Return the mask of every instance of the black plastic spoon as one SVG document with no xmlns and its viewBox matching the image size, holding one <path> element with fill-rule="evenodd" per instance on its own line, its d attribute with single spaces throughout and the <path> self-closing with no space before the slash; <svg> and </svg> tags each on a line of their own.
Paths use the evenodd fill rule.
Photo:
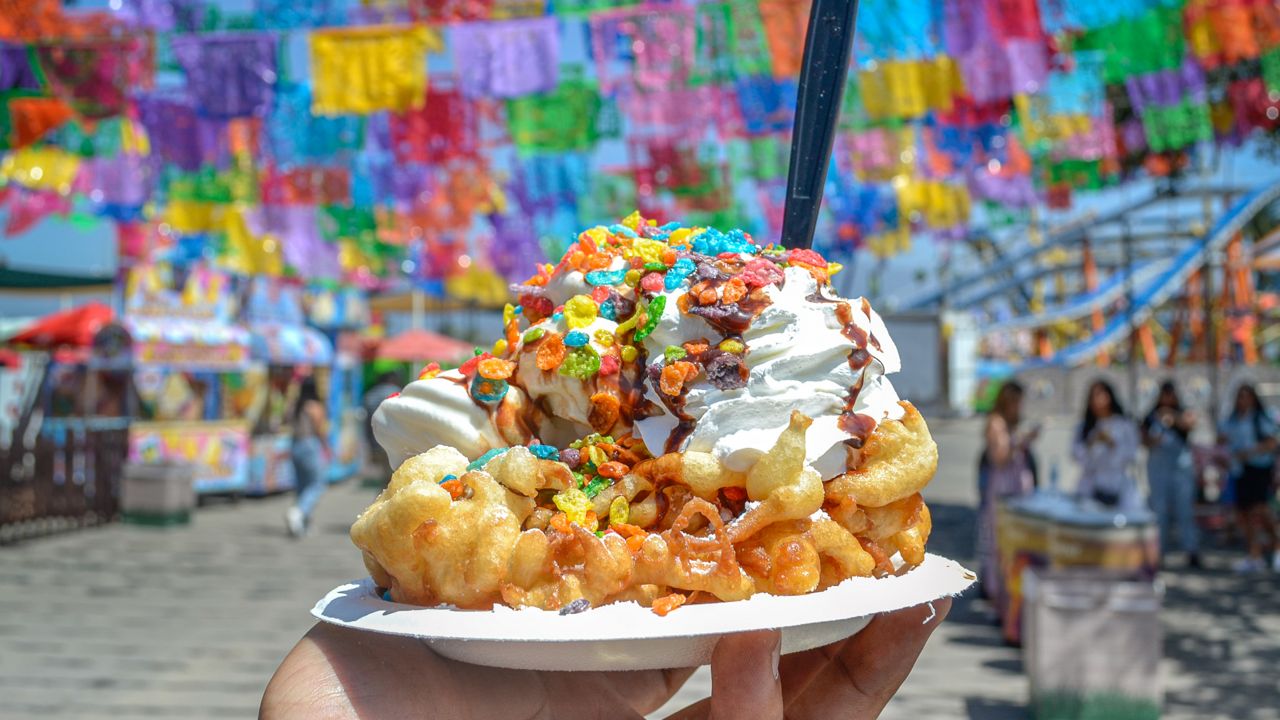
<svg viewBox="0 0 1280 720">
<path fill-rule="evenodd" d="M 812 245 L 838 120 L 855 31 L 858 0 L 813 0 L 810 15 L 798 88 L 781 241 L 784 247 L 808 248 Z"/>
</svg>

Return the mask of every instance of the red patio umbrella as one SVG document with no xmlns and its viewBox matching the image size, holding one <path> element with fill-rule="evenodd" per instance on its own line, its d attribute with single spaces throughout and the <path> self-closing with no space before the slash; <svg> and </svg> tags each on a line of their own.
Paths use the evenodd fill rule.
<svg viewBox="0 0 1280 720">
<path fill-rule="evenodd" d="M 67 346 L 80 347 L 89 347 L 98 331 L 113 320 L 114 314 L 110 307 L 101 303 L 89 303 L 79 307 L 45 316 L 10 338 L 7 342 L 18 345 L 26 345 L 44 349 L 50 349 Z"/>
<path fill-rule="evenodd" d="M 472 354 L 473 346 L 462 341 L 430 331 L 413 329 L 401 333 L 381 343 L 374 353 L 377 358 L 405 362 L 434 361 L 447 362 L 460 360 Z"/>
</svg>

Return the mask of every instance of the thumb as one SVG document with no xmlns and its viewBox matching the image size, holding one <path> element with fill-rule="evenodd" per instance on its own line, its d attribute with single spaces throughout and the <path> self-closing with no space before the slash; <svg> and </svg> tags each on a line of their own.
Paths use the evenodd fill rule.
<svg viewBox="0 0 1280 720">
<path fill-rule="evenodd" d="M 709 720 L 753 720 L 782 719 L 783 705 L 779 668 L 781 648 L 781 632 L 775 630 L 728 635 L 719 641 L 713 653 L 711 666 L 712 680 Z"/>
</svg>

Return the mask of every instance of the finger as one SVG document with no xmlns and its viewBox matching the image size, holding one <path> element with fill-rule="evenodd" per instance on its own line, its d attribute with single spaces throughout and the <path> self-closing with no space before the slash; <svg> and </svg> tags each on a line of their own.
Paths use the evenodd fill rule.
<svg viewBox="0 0 1280 720">
<path fill-rule="evenodd" d="M 712 695 L 709 707 L 709 720 L 782 719 L 783 708 L 779 667 L 781 648 L 781 633 L 777 631 L 760 631 L 725 636 L 718 642 L 712 657 Z"/>
<path fill-rule="evenodd" d="M 840 712 L 845 717 L 860 719 L 877 717 L 908 676 L 930 636 L 951 609 L 951 599 L 944 598 L 928 604 L 878 616 L 861 632 L 846 642 L 816 650 L 831 661 L 814 675 L 805 692 L 790 697 L 786 709 L 788 718 L 824 718 Z"/>
<path fill-rule="evenodd" d="M 781 658 L 780 673 L 783 683 L 783 693 L 784 707 L 790 708 L 794 700 L 804 694 L 815 679 L 819 677 L 846 644 L 850 642 L 850 638 L 814 650 L 790 654 Z"/>
<path fill-rule="evenodd" d="M 601 672 L 601 676 L 614 693 L 639 714 L 645 715 L 659 708 L 671 699 L 684 685 L 697 668 L 682 668 L 657 671 L 619 672 Z"/>
</svg>

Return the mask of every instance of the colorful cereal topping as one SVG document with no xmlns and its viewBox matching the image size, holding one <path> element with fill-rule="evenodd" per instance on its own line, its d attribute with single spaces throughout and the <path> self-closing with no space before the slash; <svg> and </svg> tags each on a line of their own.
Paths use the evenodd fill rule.
<svg viewBox="0 0 1280 720">
<path fill-rule="evenodd" d="M 559 369 L 560 374 L 575 377 L 586 380 L 598 373 L 601 363 L 600 355 L 588 343 L 575 348 L 568 353 Z"/>
<path fill-rule="evenodd" d="M 488 451 L 472 462 L 467 467 L 467 471 L 480 470 L 491 460 L 506 452 L 509 448 L 496 448 Z"/>
<path fill-rule="evenodd" d="M 554 461 L 560 459 L 560 451 L 554 446 L 542 444 L 533 444 L 527 447 L 532 454 L 541 459 Z"/>
<path fill-rule="evenodd" d="M 498 403 L 505 397 L 509 390 L 509 384 L 506 380 L 490 379 L 477 375 L 472 381 L 470 388 L 470 394 L 475 400 L 485 403 L 494 404 Z"/>
</svg>

